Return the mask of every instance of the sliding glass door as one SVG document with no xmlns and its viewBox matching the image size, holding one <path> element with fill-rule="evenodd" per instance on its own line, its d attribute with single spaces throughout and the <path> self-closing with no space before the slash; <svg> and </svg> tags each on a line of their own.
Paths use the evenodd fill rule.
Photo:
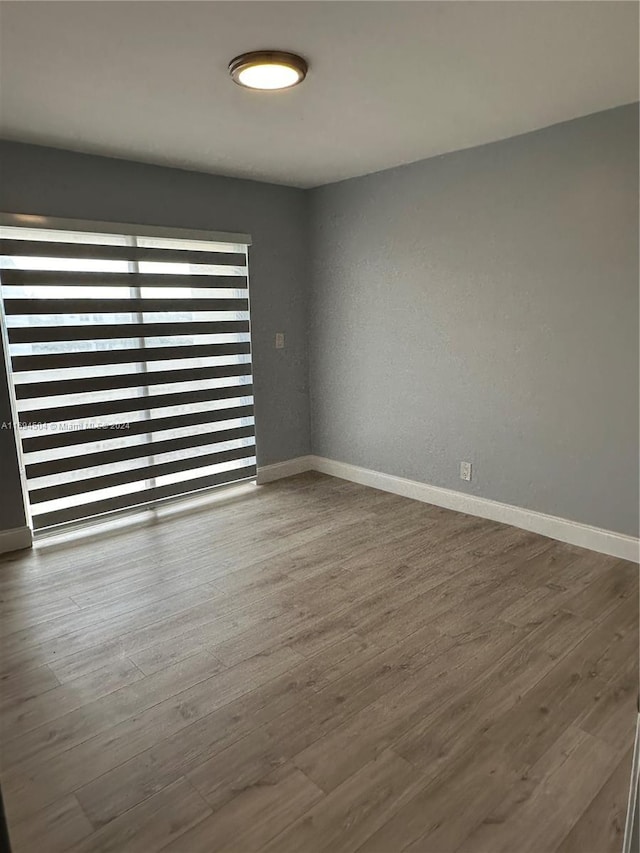
<svg viewBox="0 0 640 853">
<path fill-rule="evenodd" d="M 2 225 L 0 259 L 5 341 L 8 348 L 33 528 L 45 528 L 255 476 L 255 442 L 246 243 L 170 234 L 135 233 L 123 226 L 123 233 Z"/>
</svg>

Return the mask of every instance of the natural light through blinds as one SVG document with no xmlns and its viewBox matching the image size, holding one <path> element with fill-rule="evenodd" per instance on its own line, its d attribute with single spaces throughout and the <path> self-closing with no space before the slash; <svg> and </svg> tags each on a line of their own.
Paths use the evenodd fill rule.
<svg viewBox="0 0 640 853">
<path fill-rule="evenodd" d="M 246 244 L 180 238 L 1 226 L 0 273 L 6 327 L 33 526 L 40 529 L 256 476 L 256 466 Z"/>
</svg>

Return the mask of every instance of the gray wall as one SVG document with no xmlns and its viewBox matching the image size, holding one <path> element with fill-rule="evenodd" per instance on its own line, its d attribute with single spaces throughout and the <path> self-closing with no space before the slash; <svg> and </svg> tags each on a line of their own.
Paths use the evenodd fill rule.
<svg viewBox="0 0 640 853">
<path fill-rule="evenodd" d="M 312 275 L 310 382 L 312 401 L 312 447 L 315 454 L 634 535 L 638 529 L 638 109 L 631 105 L 551 127 L 545 130 L 312 190 Z M 461 459 L 474 463 L 473 482 L 461 482 L 458 470 Z"/>
<path fill-rule="evenodd" d="M 256 415 L 259 465 L 265 465 L 309 453 L 309 409 L 307 379 L 307 344 L 306 323 L 308 272 L 307 196 L 302 190 L 69 152 L 5 141 L 0 143 L 0 211 L 31 213 L 60 217 L 101 220 L 250 233 L 254 241 L 250 253 L 250 274 Z M 23 524 L 16 514 L 15 475 L 16 469 L 13 439 L 9 433 L 0 432 L 0 530 Z M 275 331 L 285 331 L 286 349 L 274 350 Z M 6 404 L 6 391 L 0 385 L 0 417 Z"/>
<path fill-rule="evenodd" d="M 638 110 L 634 104 L 515 138 L 306 192 L 299 190 L 14 143 L 0 143 L 0 210 L 252 233 L 251 278 L 259 464 L 265 465 L 309 452 L 634 535 L 638 533 Z M 23 524 L 14 442 L 9 432 L 0 430 L 0 530 Z M 310 445 L 307 376 L 307 319 L 309 327 L 313 438 Z M 457 478 L 460 460 L 473 461 L 475 478 L 468 485 Z M 0 421 L 9 418 L 7 392 L 0 377 Z M 284 330 L 288 338 L 285 351 L 273 349 L 273 333 Z"/>
</svg>

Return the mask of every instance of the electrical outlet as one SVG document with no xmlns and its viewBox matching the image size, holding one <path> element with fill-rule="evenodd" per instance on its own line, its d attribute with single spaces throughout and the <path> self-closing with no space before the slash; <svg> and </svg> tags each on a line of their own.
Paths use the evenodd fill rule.
<svg viewBox="0 0 640 853">
<path fill-rule="evenodd" d="M 285 344 L 285 336 L 283 332 L 279 332 L 275 334 L 275 348 L 280 349 L 284 348 Z"/>
<path fill-rule="evenodd" d="M 460 462 L 460 479 L 467 481 L 471 481 L 472 477 L 472 462 Z"/>
</svg>

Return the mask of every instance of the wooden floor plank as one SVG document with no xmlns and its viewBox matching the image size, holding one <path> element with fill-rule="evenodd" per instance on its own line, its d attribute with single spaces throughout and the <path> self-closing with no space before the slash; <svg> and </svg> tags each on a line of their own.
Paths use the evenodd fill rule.
<svg viewBox="0 0 640 853">
<path fill-rule="evenodd" d="M 623 841 L 632 761 L 632 750 L 628 750 L 598 793 L 557 849 L 557 853 L 620 853 Z"/>
<path fill-rule="evenodd" d="M 626 662 L 626 650 L 616 639 L 617 628 L 627 620 L 637 619 L 636 603 L 631 601 L 610 612 L 608 617 L 596 625 L 583 642 L 573 647 L 548 674 L 534 684 L 523 696 L 520 702 L 495 719 L 487 731 L 487 736 L 496 743 L 505 746 L 514 766 L 526 768 L 534 764 L 566 728 L 574 725 L 602 701 L 605 682 L 601 676 L 607 673 L 615 663 L 611 659 L 620 656 L 619 663 Z"/>
<path fill-rule="evenodd" d="M 93 833 L 93 827 L 73 795 L 67 795 L 27 819 L 11 826 L 11 840 L 15 853 L 47 850 L 46 853 L 64 853 L 72 846 Z"/>
<path fill-rule="evenodd" d="M 32 751 L 27 758 L 18 751 L 14 756 L 25 759 L 14 768 L 3 772 L 2 781 L 7 807 L 19 818 L 23 818 L 56 799 L 61 790 L 73 790 L 149 747 L 181 728 L 244 695 L 278 675 L 289 671 L 300 658 L 288 648 L 240 664 L 235 669 L 219 672 L 214 685 L 206 678 L 154 705 L 141 693 L 141 700 L 147 707 L 132 714 L 132 705 L 123 706 L 119 725 L 109 717 L 114 705 L 94 718 L 90 715 L 74 715 L 75 726 L 68 720 L 59 728 L 52 730 L 55 736 L 52 750 L 47 747 L 47 730 L 35 730 L 41 739 L 39 744 L 31 742 Z"/>
<path fill-rule="evenodd" d="M 498 658 L 518 640 L 517 630 L 505 624 L 501 633 L 497 630 L 476 635 L 463 643 L 444 637 L 429 647 L 421 670 L 419 684 L 409 680 L 392 693 L 385 694 L 295 756 L 293 762 L 327 793 L 333 789 L 403 735 L 416 721 L 423 719 L 459 692 L 468 681 L 477 677 L 494 657 Z"/>
<path fill-rule="evenodd" d="M 70 848 L 75 853 L 154 853 L 165 848 L 170 843 L 211 814 L 211 810 L 186 780 L 180 779 L 135 808 L 127 812 Z"/>
<path fill-rule="evenodd" d="M 249 786 L 242 790 L 225 806 L 214 812 L 166 848 L 173 853 L 247 853 L 255 853 L 322 799 L 323 793 L 298 770 L 290 765 L 286 764 L 277 768 L 257 784 Z"/>
<path fill-rule="evenodd" d="M 264 853 L 316 853 L 339 850 L 343 853 L 352 853 L 360 848 L 370 835 L 393 815 L 411 795 L 419 783 L 418 777 L 409 764 L 388 749 L 371 762 L 365 765 L 348 780 L 310 809 L 290 827 L 286 829 L 263 848 Z"/>
<path fill-rule="evenodd" d="M 26 700 L 20 698 L 4 705 L 0 712 L 0 726 L 10 728 L 16 737 L 44 725 L 48 724 L 70 712 L 79 709 L 112 693 L 127 685 L 142 680 L 144 674 L 131 660 L 123 657 L 96 671 Z"/>
<path fill-rule="evenodd" d="M 182 728 L 144 751 L 132 756 L 76 790 L 79 801 L 95 825 L 106 823 L 123 811 L 136 805 L 156 791 L 220 753 L 255 730 L 280 717 L 303 701 L 312 702 L 314 690 L 339 678 L 341 670 L 335 671 L 336 662 L 342 665 L 349 659 L 351 669 L 379 652 L 361 641 L 354 643 L 351 637 L 310 659 L 306 660 L 265 685 Z M 223 798 L 231 798 L 237 779 L 232 777 Z M 302 714 L 295 710 L 291 719 L 302 722 Z"/>
<path fill-rule="evenodd" d="M 60 682 L 51 669 L 46 664 L 38 667 L 26 669 L 19 669 L 10 674 L 6 674 L 0 677 L 0 707 L 3 708 L 17 701 L 26 702 L 55 687 L 60 686 Z"/>
<path fill-rule="evenodd" d="M 638 664 L 638 566 L 509 527 L 317 474 L 307 474 L 265 486 L 216 493 L 186 513 L 178 507 L 161 520 L 136 518 L 107 530 L 73 534 L 0 559 L 0 774 L 15 853 L 129 851 L 276 853 L 307 851 L 404 853 L 610 853 L 619 841 L 625 770 L 633 737 Z"/>
<path fill-rule="evenodd" d="M 26 598 L 3 603 L 2 611 L 3 617 L 0 627 L 0 637 L 5 637 L 14 633 L 28 629 L 40 623 L 76 613 L 80 610 L 80 606 L 69 597 L 56 597 L 39 601 L 37 596 L 32 597 L 28 596 Z"/>
<path fill-rule="evenodd" d="M 486 740 L 479 738 L 429 782 L 424 781 L 419 791 L 410 799 L 359 848 L 359 853 L 388 853 L 392 850 L 418 852 L 453 853 L 477 824 L 517 782 L 517 774 L 507 767 L 499 750 Z"/>
<path fill-rule="evenodd" d="M 475 740 L 484 736 L 494 721 L 519 705 L 524 695 L 555 667 L 560 657 L 556 647 L 561 646 L 565 653 L 586 636 L 593 626 L 570 614 L 561 612 L 523 635 L 501 656 L 495 655 L 493 660 L 469 678 L 446 702 L 424 714 L 393 745 L 395 750 L 417 767 L 430 779 L 441 771 L 442 767 L 469 747 Z"/>
<path fill-rule="evenodd" d="M 508 792 L 502 801 L 488 813 L 460 847 L 458 853 L 511 853 L 516 850 L 526 853 L 540 853 L 544 851 L 555 851 L 575 822 L 576 816 L 585 812 L 618 762 L 615 752 L 604 743 L 574 727 L 568 726 L 556 742 Z"/>
<path fill-rule="evenodd" d="M 315 693 L 312 698 L 301 703 L 200 764 L 187 776 L 211 805 L 218 806 L 228 800 L 237 784 L 244 786 L 254 784 L 273 767 L 288 760 L 349 717 L 386 693 L 397 691 L 416 673 L 423 669 L 430 657 L 429 645 L 434 638 L 427 628 L 412 643 L 401 643 L 355 667 L 349 674 Z"/>
</svg>

